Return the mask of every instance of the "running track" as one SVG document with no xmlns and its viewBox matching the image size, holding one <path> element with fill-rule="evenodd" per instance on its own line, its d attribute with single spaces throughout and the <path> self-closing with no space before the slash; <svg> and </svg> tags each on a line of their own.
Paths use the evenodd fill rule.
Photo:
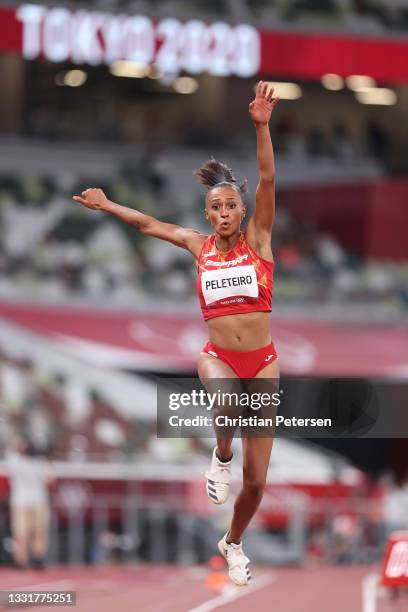
<svg viewBox="0 0 408 612">
<path fill-rule="evenodd" d="M 365 576 L 376 571 L 373 567 L 360 567 L 263 568 L 252 567 L 253 582 L 250 587 L 228 587 L 222 591 L 214 590 L 206 586 L 205 581 L 211 570 L 205 567 L 155 566 L 110 566 L 93 568 L 75 566 L 51 568 L 41 572 L 29 571 L 22 572 L 0 568 L 0 590 L 51 590 L 56 591 L 71 590 L 77 592 L 77 605 L 71 610 L 79 612 L 209 612 L 214 609 L 223 612 L 263 611 L 286 612 L 362 612 L 362 583 Z M 377 612 L 388 610 L 398 612 L 401 608 L 383 600 Z M 50 612 L 50 607 L 35 607 L 36 611 Z"/>
</svg>

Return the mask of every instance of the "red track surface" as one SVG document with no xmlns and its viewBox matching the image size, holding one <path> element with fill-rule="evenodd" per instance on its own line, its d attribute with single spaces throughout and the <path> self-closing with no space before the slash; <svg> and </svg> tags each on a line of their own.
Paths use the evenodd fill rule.
<svg viewBox="0 0 408 612">
<path fill-rule="evenodd" d="M 109 566 L 98 568 L 76 567 L 59 567 L 40 572 L 28 571 L 0 570 L 0 590 L 47 590 L 58 591 L 69 590 L 77 592 L 77 606 L 71 609 L 76 612 L 188 612 L 208 602 L 207 606 L 196 612 L 215 609 L 224 612 L 260 611 L 289 612 L 362 612 L 361 590 L 363 578 L 377 569 L 368 567 L 349 567 L 275 568 L 253 568 L 254 583 L 249 588 L 230 587 L 227 594 L 208 588 L 204 582 L 210 571 L 205 567 L 147 566 Z M 380 610 L 399 610 L 399 606 L 385 607 L 383 601 Z M 49 612 L 50 607 L 36 607 L 35 610 Z M 231 601 L 226 600 L 231 596 L 238 596 Z"/>
</svg>

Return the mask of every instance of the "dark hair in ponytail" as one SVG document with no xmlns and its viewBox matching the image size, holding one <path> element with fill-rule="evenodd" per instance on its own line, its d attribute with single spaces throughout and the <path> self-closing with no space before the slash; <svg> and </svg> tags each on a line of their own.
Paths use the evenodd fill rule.
<svg viewBox="0 0 408 612">
<path fill-rule="evenodd" d="M 212 157 L 211 159 L 205 161 L 199 169 L 194 172 L 194 174 L 202 185 L 206 187 L 208 191 L 216 187 L 223 186 L 228 186 L 233 188 L 241 195 L 248 191 L 248 184 L 246 179 L 240 186 L 237 185 L 237 181 L 230 168 L 225 164 L 216 160 Z"/>
</svg>

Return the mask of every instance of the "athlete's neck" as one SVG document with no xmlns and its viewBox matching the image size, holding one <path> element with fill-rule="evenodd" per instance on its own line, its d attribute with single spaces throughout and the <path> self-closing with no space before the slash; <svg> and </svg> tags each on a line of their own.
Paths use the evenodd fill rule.
<svg viewBox="0 0 408 612">
<path fill-rule="evenodd" d="M 215 244 L 217 250 L 221 252 L 225 252 L 230 250 L 234 248 L 238 241 L 241 231 L 238 232 L 228 237 L 223 237 L 216 233 Z"/>
</svg>

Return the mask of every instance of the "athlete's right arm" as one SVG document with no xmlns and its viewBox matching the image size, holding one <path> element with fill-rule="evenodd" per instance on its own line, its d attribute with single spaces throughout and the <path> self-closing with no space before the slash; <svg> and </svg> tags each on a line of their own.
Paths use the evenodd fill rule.
<svg viewBox="0 0 408 612">
<path fill-rule="evenodd" d="M 127 207 L 115 203 L 109 200 L 101 189 L 92 188 L 86 190 L 79 196 L 73 196 L 73 200 L 90 209 L 108 212 L 112 214 L 122 221 L 130 225 L 142 233 L 149 236 L 156 237 L 188 250 L 198 259 L 201 248 L 206 238 L 207 237 L 194 229 L 184 228 L 174 224 L 162 222 L 153 217 Z"/>
</svg>

